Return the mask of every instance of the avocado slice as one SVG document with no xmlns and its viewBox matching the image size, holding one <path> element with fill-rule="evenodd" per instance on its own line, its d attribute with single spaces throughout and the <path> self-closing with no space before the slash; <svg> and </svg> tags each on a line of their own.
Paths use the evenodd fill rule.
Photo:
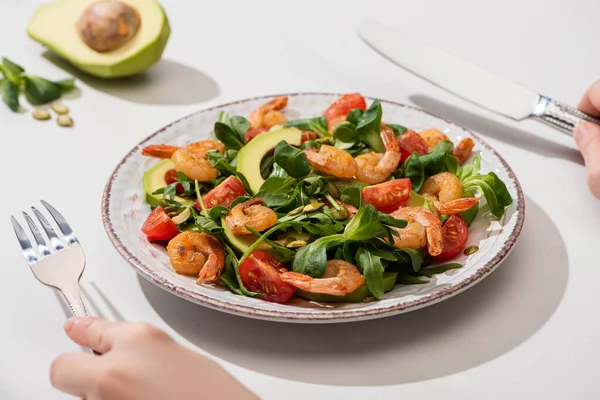
<svg viewBox="0 0 600 400">
<path fill-rule="evenodd" d="M 229 228 L 225 221 L 224 215 L 221 220 L 221 226 L 223 227 L 224 235 L 227 241 L 232 247 L 236 254 L 241 255 L 246 252 L 251 245 L 256 241 L 257 237 L 253 234 L 247 235 L 237 235 L 232 232 Z M 258 245 L 256 249 L 261 250 L 268 250 L 272 248 L 269 245 L 263 241 Z"/>
<path fill-rule="evenodd" d="M 103 46 L 95 46 L 84 39 L 96 40 L 98 31 L 106 34 L 107 41 L 116 30 L 116 19 L 109 21 L 104 19 L 99 22 L 91 18 L 87 21 L 90 31 L 87 36 L 80 24 L 84 14 L 98 5 L 98 0 L 56 0 L 50 3 L 42 5 L 37 9 L 26 30 L 29 36 L 69 62 L 78 69 L 95 76 L 105 78 L 113 78 L 129 76 L 141 73 L 160 60 L 170 34 L 170 25 L 162 7 L 154 0 L 110 0 L 118 6 L 133 12 L 137 16 L 136 22 L 127 25 L 123 32 L 120 28 L 118 33 L 130 32 L 115 49 L 113 45 Z M 100 14 L 103 19 L 116 16 L 106 14 Z"/>
<path fill-rule="evenodd" d="M 153 207 L 159 206 L 164 203 L 162 194 L 152 194 L 157 190 L 163 188 L 168 185 L 164 178 L 166 172 L 171 169 L 174 169 L 175 167 L 172 161 L 168 159 L 165 159 L 160 161 L 151 168 L 144 172 L 143 179 L 143 184 L 146 197 L 146 202 Z M 174 200 L 182 204 L 190 206 L 194 204 L 193 200 L 186 199 L 176 196 Z"/>
<path fill-rule="evenodd" d="M 244 175 L 248 183 L 253 194 L 257 193 L 265 180 L 261 177 L 260 169 L 261 161 L 269 152 L 273 151 L 278 143 L 283 140 L 293 146 L 300 146 L 301 142 L 302 132 L 293 126 L 288 128 L 283 128 L 263 133 L 257 136 L 239 150 L 237 157 L 237 171 Z"/>
<path fill-rule="evenodd" d="M 338 296 L 327 294 L 317 293 L 313 293 L 298 289 L 295 291 L 295 295 L 304 299 L 317 302 L 330 303 L 355 303 L 363 301 L 367 297 L 372 295 L 366 285 L 364 285 L 349 293 L 344 296 Z M 395 285 L 397 277 L 397 272 L 385 272 L 383 275 L 384 292 L 390 291 Z"/>
</svg>

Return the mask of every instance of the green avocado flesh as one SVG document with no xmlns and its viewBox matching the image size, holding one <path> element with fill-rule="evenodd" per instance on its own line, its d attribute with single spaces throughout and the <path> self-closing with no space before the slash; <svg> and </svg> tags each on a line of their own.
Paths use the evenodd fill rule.
<svg viewBox="0 0 600 400">
<path fill-rule="evenodd" d="M 366 297 L 373 296 L 365 284 L 352 292 L 347 294 L 344 296 L 336 296 L 328 294 L 314 293 L 309 292 L 299 289 L 295 290 L 295 295 L 304 299 L 317 302 L 340 303 L 355 303 L 363 301 Z M 384 291 L 387 292 L 391 290 L 395 285 L 397 277 L 397 272 L 387 272 L 383 274 L 383 279 Z"/>
<path fill-rule="evenodd" d="M 227 241 L 232 247 L 236 254 L 241 255 L 257 240 L 257 236 L 253 234 L 245 235 L 235 235 L 229 228 L 225 220 L 225 217 L 222 217 L 221 221 L 225 237 Z M 269 245 L 263 241 L 258 245 L 256 249 L 261 250 L 268 250 L 272 248 Z"/>
<path fill-rule="evenodd" d="M 257 193 L 265 180 L 261 175 L 260 168 L 262 159 L 275 149 L 276 145 L 283 140 L 292 146 L 301 146 L 301 141 L 302 133 L 299 129 L 291 127 L 292 128 L 283 128 L 263 133 L 257 136 L 244 146 L 240 150 L 237 156 L 237 171 L 244 175 L 248 183 L 253 194 Z"/>
<path fill-rule="evenodd" d="M 69 62 L 77 68 L 91 75 L 103 78 L 115 78 L 129 76 L 143 72 L 160 60 L 170 34 L 170 25 L 161 5 L 154 0 L 121 0 L 121 2 L 127 4 L 137 11 L 141 21 L 140 28 L 130 40 L 122 46 L 111 51 L 99 52 L 91 48 L 83 41 L 77 28 L 78 20 L 87 8 L 98 0 L 57 0 L 39 6 L 27 27 L 27 34 L 34 40 L 40 43 Z"/>
<path fill-rule="evenodd" d="M 146 195 L 146 202 L 153 207 L 163 205 L 163 194 L 153 194 L 156 190 L 166 187 L 167 183 L 164 178 L 166 172 L 171 169 L 174 169 L 174 165 L 170 159 L 163 159 L 151 168 L 144 172 L 143 181 L 144 190 Z M 193 201 L 176 196 L 174 200 L 182 204 L 189 206 L 193 204 Z"/>
</svg>

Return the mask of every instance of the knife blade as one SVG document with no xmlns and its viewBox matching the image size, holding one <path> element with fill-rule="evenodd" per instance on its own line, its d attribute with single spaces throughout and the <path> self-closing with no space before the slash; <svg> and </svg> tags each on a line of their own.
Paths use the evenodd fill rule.
<svg viewBox="0 0 600 400">
<path fill-rule="evenodd" d="M 584 113 L 564 103 L 554 100 L 504 78 L 493 74 L 477 66 L 434 47 L 420 43 L 416 39 L 371 20 L 365 20 L 358 26 L 358 34 L 365 42 L 392 62 L 408 71 L 453 94 L 490 111 L 518 121 L 530 118 L 539 120 L 567 134 L 571 134 L 576 124 L 582 120 L 586 120 L 600 124 L 600 120 Z"/>
</svg>

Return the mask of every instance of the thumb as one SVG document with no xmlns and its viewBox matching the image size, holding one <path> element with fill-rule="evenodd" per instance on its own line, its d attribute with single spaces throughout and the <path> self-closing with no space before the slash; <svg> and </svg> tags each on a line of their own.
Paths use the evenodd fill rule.
<svg viewBox="0 0 600 400">
<path fill-rule="evenodd" d="M 596 198 L 600 199 L 600 126 L 590 122 L 582 122 L 577 125 L 574 132 L 574 138 L 584 158 L 587 171 L 588 186 Z"/>
</svg>

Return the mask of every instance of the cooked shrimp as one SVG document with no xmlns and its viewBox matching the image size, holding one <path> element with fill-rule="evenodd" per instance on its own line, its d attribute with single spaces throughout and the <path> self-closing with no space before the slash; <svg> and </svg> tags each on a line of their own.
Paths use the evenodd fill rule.
<svg viewBox="0 0 600 400">
<path fill-rule="evenodd" d="M 254 198 L 238 204 L 231 209 L 225 218 L 227 225 L 232 232 L 237 235 L 251 234 L 252 233 L 245 227 L 248 226 L 260 232 L 269 228 L 276 224 L 278 218 L 276 213 L 268 207 L 263 206 L 263 200 L 259 198 Z"/>
<path fill-rule="evenodd" d="M 429 129 L 418 133 L 424 140 L 430 149 L 435 146 L 438 142 L 450 140 L 445 134 L 440 131 L 436 129 Z"/>
<path fill-rule="evenodd" d="M 283 281 L 297 288 L 313 293 L 321 293 L 342 296 L 355 290 L 359 287 L 364 284 L 365 278 L 354 265 L 343 260 L 336 259 L 327 261 L 325 275 L 321 278 L 313 278 L 304 274 L 293 272 L 283 272 L 280 276 Z"/>
<path fill-rule="evenodd" d="M 461 166 L 469 157 L 475 144 L 474 143 L 473 139 L 469 138 L 465 138 L 459 142 L 455 147 L 453 151 L 453 155 L 457 160 Z"/>
<path fill-rule="evenodd" d="M 432 196 L 442 203 L 444 203 L 461 198 L 463 193 L 463 187 L 458 177 L 450 172 L 441 172 L 426 179 L 420 191 L 420 195 L 427 195 Z"/>
<path fill-rule="evenodd" d="M 218 175 L 218 170 L 207 160 L 206 155 L 209 150 L 216 150 L 223 154 L 224 148 L 223 144 L 218 141 L 210 140 L 205 140 L 189 144 L 186 148 L 168 145 L 153 145 L 145 147 L 142 151 L 143 155 L 159 158 L 170 158 L 175 165 L 175 169 L 184 173 L 188 178 L 204 182 L 216 179 Z"/>
<path fill-rule="evenodd" d="M 330 145 L 322 145 L 318 151 L 314 148 L 308 148 L 304 150 L 309 163 L 313 168 L 326 174 L 341 178 L 353 178 L 357 173 L 358 168 L 356 160 L 346 151 Z"/>
<path fill-rule="evenodd" d="M 284 124 L 287 120 L 283 113 L 277 110 L 272 110 L 267 112 L 264 116 L 263 121 L 263 125 L 262 123 L 263 128 L 269 129 L 277 125 Z"/>
<path fill-rule="evenodd" d="M 287 106 L 288 100 L 288 96 L 280 96 L 251 112 L 248 119 L 251 125 L 251 129 L 268 128 L 277 124 L 285 121 L 285 117 L 281 113 L 277 114 L 270 114 L 267 118 L 267 114 L 272 111 L 277 111 L 281 110 Z M 280 121 L 269 126 L 265 126 L 269 123 L 271 123 L 276 120 Z"/>
<path fill-rule="evenodd" d="M 420 248 L 426 245 L 429 253 L 433 256 L 441 254 L 443 247 L 443 238 L 442 225 L 440 219 L 432 212 L 424 208 L 418 207 L 402 207 L 390 214 L 397 219 L 407 220 L 408 224 L 405 228 L 393 228 L 399 233 L 400 237 L 394 236 L 394 245 L 401 248 Z"/>
<path fill-rule="evenodd" d="M 225 252 L 223 247 L 215 237 L 204 233 L 186 231 L 179 234 L 168 243 L 167 248 L 168 255 L 172 265 L 176 272 L 187 275 L 197 275 L 197 284 L 202 284 L 209 281 L 214 281 L 218 279 L 224 267 Z"/>
<path fill-rule="evenodd" d="M 357 179 L 368 184 L 376 184 L 385 181 L 397 168 L 401 159 L 400 149 L 394 133 L 388 126 L 383 126 L 381 132 L 381 137 L 386 149 L 385 153 L 379 153 L 371 152 L 366 154 L 360 155 L 355 158 L 358 167 L 357 174 Z"/>
<path fill-rule="evenodd" d="M 479 199 L 477 198 L 462 198 L 443 203 L 434 200 L 433 202 L 439 214 L 443 214 L 448 215 L 458 214 L 467 210 L 471 208 L 478 203 Z"/>
</svg>

